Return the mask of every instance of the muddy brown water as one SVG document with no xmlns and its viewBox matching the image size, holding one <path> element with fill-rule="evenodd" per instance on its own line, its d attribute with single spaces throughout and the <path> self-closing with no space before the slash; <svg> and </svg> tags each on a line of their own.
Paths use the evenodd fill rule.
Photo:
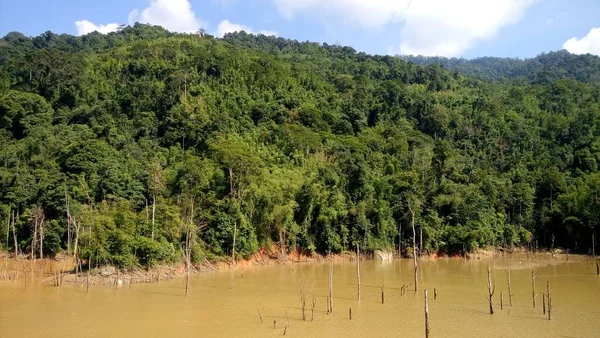
<svg viewBox="0 0 600 338">
<path fill-rule="evenodd" d="M 536 260 L 524 258 L 463 261 L 459 259 L 420 260 L 419 292 L 409 291 L 403 296 L 400 289 L 403 284 L 413 283 L 412 260 L 395 260 L 388 263 L 369 261 L 361 261 L 362 300 L 357 302 L 356 263 L 351 261 L 334 263 L 334 314 L 326 314 L 328 263 L 296 263 L 292 265 L 260 266 L 221 272 L 202 273 L 191 278 L 189 297 L 183 297 L 185 284 L 181 279 L 151 284 L 137 284 L 117 290 L 98 286 L 86 293 L 85 288 L 67 284 L 58 289 L 50 283 L 40 283 L 39 277 L 25 285 L 24 281 L 0 281 L 0 337 L 124 336 L 133 337 L 171 336 L 226 337 L 270 337 L 281 336 L 287 323 L 287 337 L 424 337 L 424 307 L 423 290 L 428 289 L 431 337 L 600 337 L 600 276 L 595 275 L 595 265 L 590 261 Z M 542 295 L 537 296 L 537 308 L 532 308 L 531 267 L 539 274 L 536 284 L 537 292 L 545 291 L 546 280 L 550 281 L 553 301 L 552 320 L 542 313 Z M 313 286 L 317 297 L 314 320 L 310 321 L 310 304 L 306 305 L 308 321 L 301 320 L 300 286 L 303 282 Z M 487 300 L 487 264 L 492 267 L 496 281 L 495 314 L 490 316 Z M 510 265 L 512 273 L 513 307 L 509 306 L 506 273 Z M 504 291 L 504 310 L 500 310 L 499 293 Z M 385 304 L 381 303 L 381 284 L 384 284 Z M 433 288 L 437 290 L 437 300 L 433 300 Z M 352 307 L 352 321 L 348 317 L 348 309 Z M 264 323 L 260 324 L 259 309 Z"/>
</svg>

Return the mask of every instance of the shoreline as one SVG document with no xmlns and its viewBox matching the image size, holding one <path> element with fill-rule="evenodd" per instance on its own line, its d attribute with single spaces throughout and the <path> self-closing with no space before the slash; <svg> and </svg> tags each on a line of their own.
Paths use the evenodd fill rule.
<svg viewBox="0 0 600 338">
<path fill-rule="evenodd" d="M 74 257 L 61 254 L 54 258 L 37 259 L 33 260 L 23 257 L 16 259 L 4 250 L 0 254 L 0 280 L 18 280 L 23 277 L 32 279 L 36 278 L 43 278 L 39 283 L 46 285 L 50 282 L 59 287 L 63 283 L 86 286 L 87 282 L 87 271 L 76 273 L 76 263 Z M 356 253 L 347 251 L 339 254 L 327 255 L 305 253 L 295 250 L 285 255 L 277 249 L 262 249 L 248 259 L 240 259 L 234 263 L 228 260 L 211 262 L 207 260 L 202 263 L 191 264 L 190 276 L 211 272 L 220 271 L 242 270 L 256 266 L 264 266 L 287 265 L 294 269 L 294 263 L 320 263 L 331 258 L 335 262 L 356 261 Z M 111 265 L 107 265 L 91 269 L 89 276 L 91 287 L 98 286 L 108 286 L 117 288 L 130 287 L 134 284 L 157 283 L 168 280 L 186 278 L 186 271 L 184 262 L 174 264 L 159 264 L 151 267 L 117 268 Z M 549 251 L 536 251 L 523 248 L 491 250 L 480 249 L 463 255 L 450 255 L 442 253 L 429 254 L 420 256 L 419 260 L 436 261 L 440 259 L 462 260 L 464 264 L 468 261 L 495 260 L 520 260 L 519 265 L 523 260 L 527 263 L 520 266 L 506 266 L 519 269 L 570 261 L 579 262 L 596 260 L 592 256 L 577 254 L 567 254 L 557 248 L 553 253 Z M 398 257 L 397 252 L 383 251 L 389 259 L 384 259 L 374 252 L 366 253 L 361 253 L 361 261 L 391 261 L 399 259 L 412 259 L 412 256 Z M 498 268 L 504 268 L 502 262 L 498 262 Z M 536 260 L 545 264 L 536 263 Z"/>
</svg>

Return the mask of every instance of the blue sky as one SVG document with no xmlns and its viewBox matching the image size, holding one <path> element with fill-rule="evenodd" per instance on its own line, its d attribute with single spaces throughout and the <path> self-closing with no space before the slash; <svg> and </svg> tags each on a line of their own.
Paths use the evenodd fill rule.
<svg viewBox="0 0 600 338">
<path fill-rule="evenodd" d="M 113 30 L 117 24 L 126 24 L 138 21 L 161 25 L 173 31 L 195 31 L 201 28 L 212 34 L 221 35 L 226 32 L 242 29 L 258 33 L 273 34 L 287 38 L 349 45 L 358 50 L 373 54 L 416 54 L 454 56 L 469 58 L 484 56 L 533 57 L 541 53 L 565 48 L 574 53 L 600 53 L 600 1 L 594 0 L 189 0 L 0 0 L 0 36 L 12 31 L 19 31 L 29 36 L 39 35 L 48 29 L 56 33 L 82 34 L 96 29 L 102 32 Z"/>
</svg>

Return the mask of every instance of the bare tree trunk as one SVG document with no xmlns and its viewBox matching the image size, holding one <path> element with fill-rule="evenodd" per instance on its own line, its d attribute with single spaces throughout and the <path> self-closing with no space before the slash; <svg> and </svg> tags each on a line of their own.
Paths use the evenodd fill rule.
<svg viewBox="0 0 600 338">
<path fill-rule="evenodd" d="M 333 255 L 332 257 L 330 252 L 330 259 L 329 278 L 329 313 L 333 313 Z"/>
<path fill-rule="evenodd" d="M 490 314 L 494 314 L 493 301 L 493 296 L 495 292 L 495 282 L 492 283 L 491 275 L 491 271 L 489 265 L 488 266 L 488 292 L 488 298 L 490 310 Z"/>
<path fill-rule="evenodd" d="M 233 265 L 236 265 L 235 250 L 236 246 L 237 228 L 237 220 L 235 220 L 234 223 L 233 241 L 232 250 L 232 259 Z"/>
<path fill-rule="evenodd" d="M 15 256 L 16 260 L 18 257 L 18 248 L 16 232 L 15 221 L 15 211 L 13 211 L 12 223 L 13 233 L 14 244 Z"/>
<path fill-rule="evenodd" d="M 43 250 L 44 231 L 44 217 L 42 213 L 42 217 L 39 226 L 39 240 L 40 248 L 39 246 L 40 259 L 42 260 L 44 259 Z"/>
<path fill-rule="evenodd" d="M 187 229 L 186 234 L 186 243 L 185 254 L 186 274 L 185 295 L 187 298 L 189 288 L 190 270 L 190 250 L 189 229 Z"/>
<path fill-rule="evenodd" d="M 358 297 L 357 297 L 360 302 L 361 299 L 361 288 L 360 269 L 360 251 L 358 243 L 357 246 L 357 275 L 358 293 Z"/>
<path fill-rule="evenodd" d="M 71 219 L 69 203 L 67 188 L 65 184 L 65 207 L 66 211 L 67 231 L 67 255 L 70 255 L 71 253 L 72 236 L 71 231 Z"/>
<path fill-rule="evenodd" d="M 413 233 L 413 250 L 414 272 L 414 292 L 418 291 L 418 271 L 416 242 L 415 218 L 415 213 L 410 204 L 410 202 L 408 206 L 411 214 L 411 221 Z"/>
<path fill-rule="evenodd" d="M 543 314 L 546 314 L 546 295 L 544 294 L 542 294 L 543 298 L 542 296 L 543 302 Z"/>
<path fill-rule="evenodd" d="M 550 291 L 550 283 L 551 282 L 547 281 L 547 290 L 548 308 L 548 319 L 551 320 L 551 319 L 552 299 Z"/>
<path fill-rule="evenodd" d="M 156 201 L 156 196 L 157 195 L 153 194 L 153 203 L 152 207 L 151 232 L 151 239 L 154 240 L 155 221 L 155 217 Z"/>
<path fill-rule="evenodd" d="M 512 295 L 511 280 L 511 271 L 509 267 L 507 274 L 508 282 L 508 287 L 509 305 L 512 306 L 512 299 L 513 293 Z"/>
<path fill-rule="evenodd" d="M 9 208 L 7 220 L 7 225 L 6 248 L 8 252 L 8 250 L 10 233 L 11 219 L 11 209 Z"/>
<path fill-rule="evenodd" d="M 535 284 L 535 280 L 537 277 L 537 273 L 536 275 L 533 269 L 531 272 L 531 278 L 532 296 L 532 300 L 533 308 L 537 307 L 536 306 L 536 299 Z"/>
<path fill-rule="evenodd" d="M 75 227 L 75 234 L 74 249 L 73 253 L 75 257 L 79 258 L 78 253 L 78 239 L 79 234 L 80 224 L 78 224 L 76 219 L 73 219 Z"/>
<path fill-rule="evenodd" d="M 191 226 L 193 223 L 193 219 L 194 211 L 193 213 L 194 202 L 192 197 L 191 201 L 190 214 L 186 222 L 186 239 L 185 254 L 186 272 L 186 276 L 185 295 L 187 298 L 189 287 L 190 272 L 191 258 Z"/>
<path fill-rule="evenodd" d="M 230 195 L 233 196 L 234 196 L 233 179 L 233 168 L 231 167 L 229 167 L 229 175 L 230 191 Z"/>
<path fill-rule="evenodd" d="M 35 247 L 38 235 L 37 233 L 38 231 L 38 217 L 37 208 L 38 207 L 34 208 L 34 227 L 33 236 L 31 244 L 31 259 L 34 260 L 35 256 Z"/>
<path fill-rule="evenodd" d="M 427 290 L 424 291 L 425 303 L 425 334 L 426 338 L 430 337 L 429 336 L 430 331 L 429 326 L 429 314 L 428 299 Z"/>
</svg>

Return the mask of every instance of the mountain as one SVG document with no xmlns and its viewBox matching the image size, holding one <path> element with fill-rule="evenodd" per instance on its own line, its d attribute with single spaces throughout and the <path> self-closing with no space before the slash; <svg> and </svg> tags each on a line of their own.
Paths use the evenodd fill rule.
<svg viewBox="0 0 600 338">
<path fill-rule="evenodd" d="M 398 56 L 403 60 L 424 66 L 435 64 L 439 65 L 448 70 L 454 70 L 464 75 L 487 80 L 498 81 L 523 82 L 547 84 L 560 79 L 573 79 L 582 82 L 600 84 L 600 57 L 591 54 L 577 55 L 563 50 L 540 55 L 534 58 L 522 60 L 523 59 L 488 57 L 476 58 L 471 60 L 454 58 L 415 56 Z"/>
<path fill-rule="evenodd" d="M 358 245 L 367 250 L 412 246 L 412 216 L 424 252 L 461 252 L 489 246 L 509 248 L 515 246 L 563 247 L 586 253 L 600 220 L 597 210 L 600 191 L 600 89 L 590 74 L 586 81 L 577 80 L 594 62 L 564 66 L 566 76 L 553 75 L 544 81 L 526 81 L 532 72 L 498 76 L 465 75 L 435 64 L 423 66 L 394 57 L 360 54 L 352 48 L 239 33 L 217 39 L 204 33 L 176 34 L 155 26 L 137 24 L 106 35 L 94 33 L 79 37 L 48 33 L 32 38 L 12 32 L 0 41 L 0 205 L 1 233 L 15 233 L 3 248 L 37 255 L 43 227 L 43 252 L 49 256 L 78 247 L 78 255 L 94 265 L 111 264 L 130 266 L 179 261 L 188 242 L 193 260 L 249 257 L 264 247 L 278 246 L 283 251 L 342 252 Z M 555 59 L 575 57 L 562 52 L 549 54 Z M 520 66 L 532 61 L 512 61 Z"/>
</svg>

